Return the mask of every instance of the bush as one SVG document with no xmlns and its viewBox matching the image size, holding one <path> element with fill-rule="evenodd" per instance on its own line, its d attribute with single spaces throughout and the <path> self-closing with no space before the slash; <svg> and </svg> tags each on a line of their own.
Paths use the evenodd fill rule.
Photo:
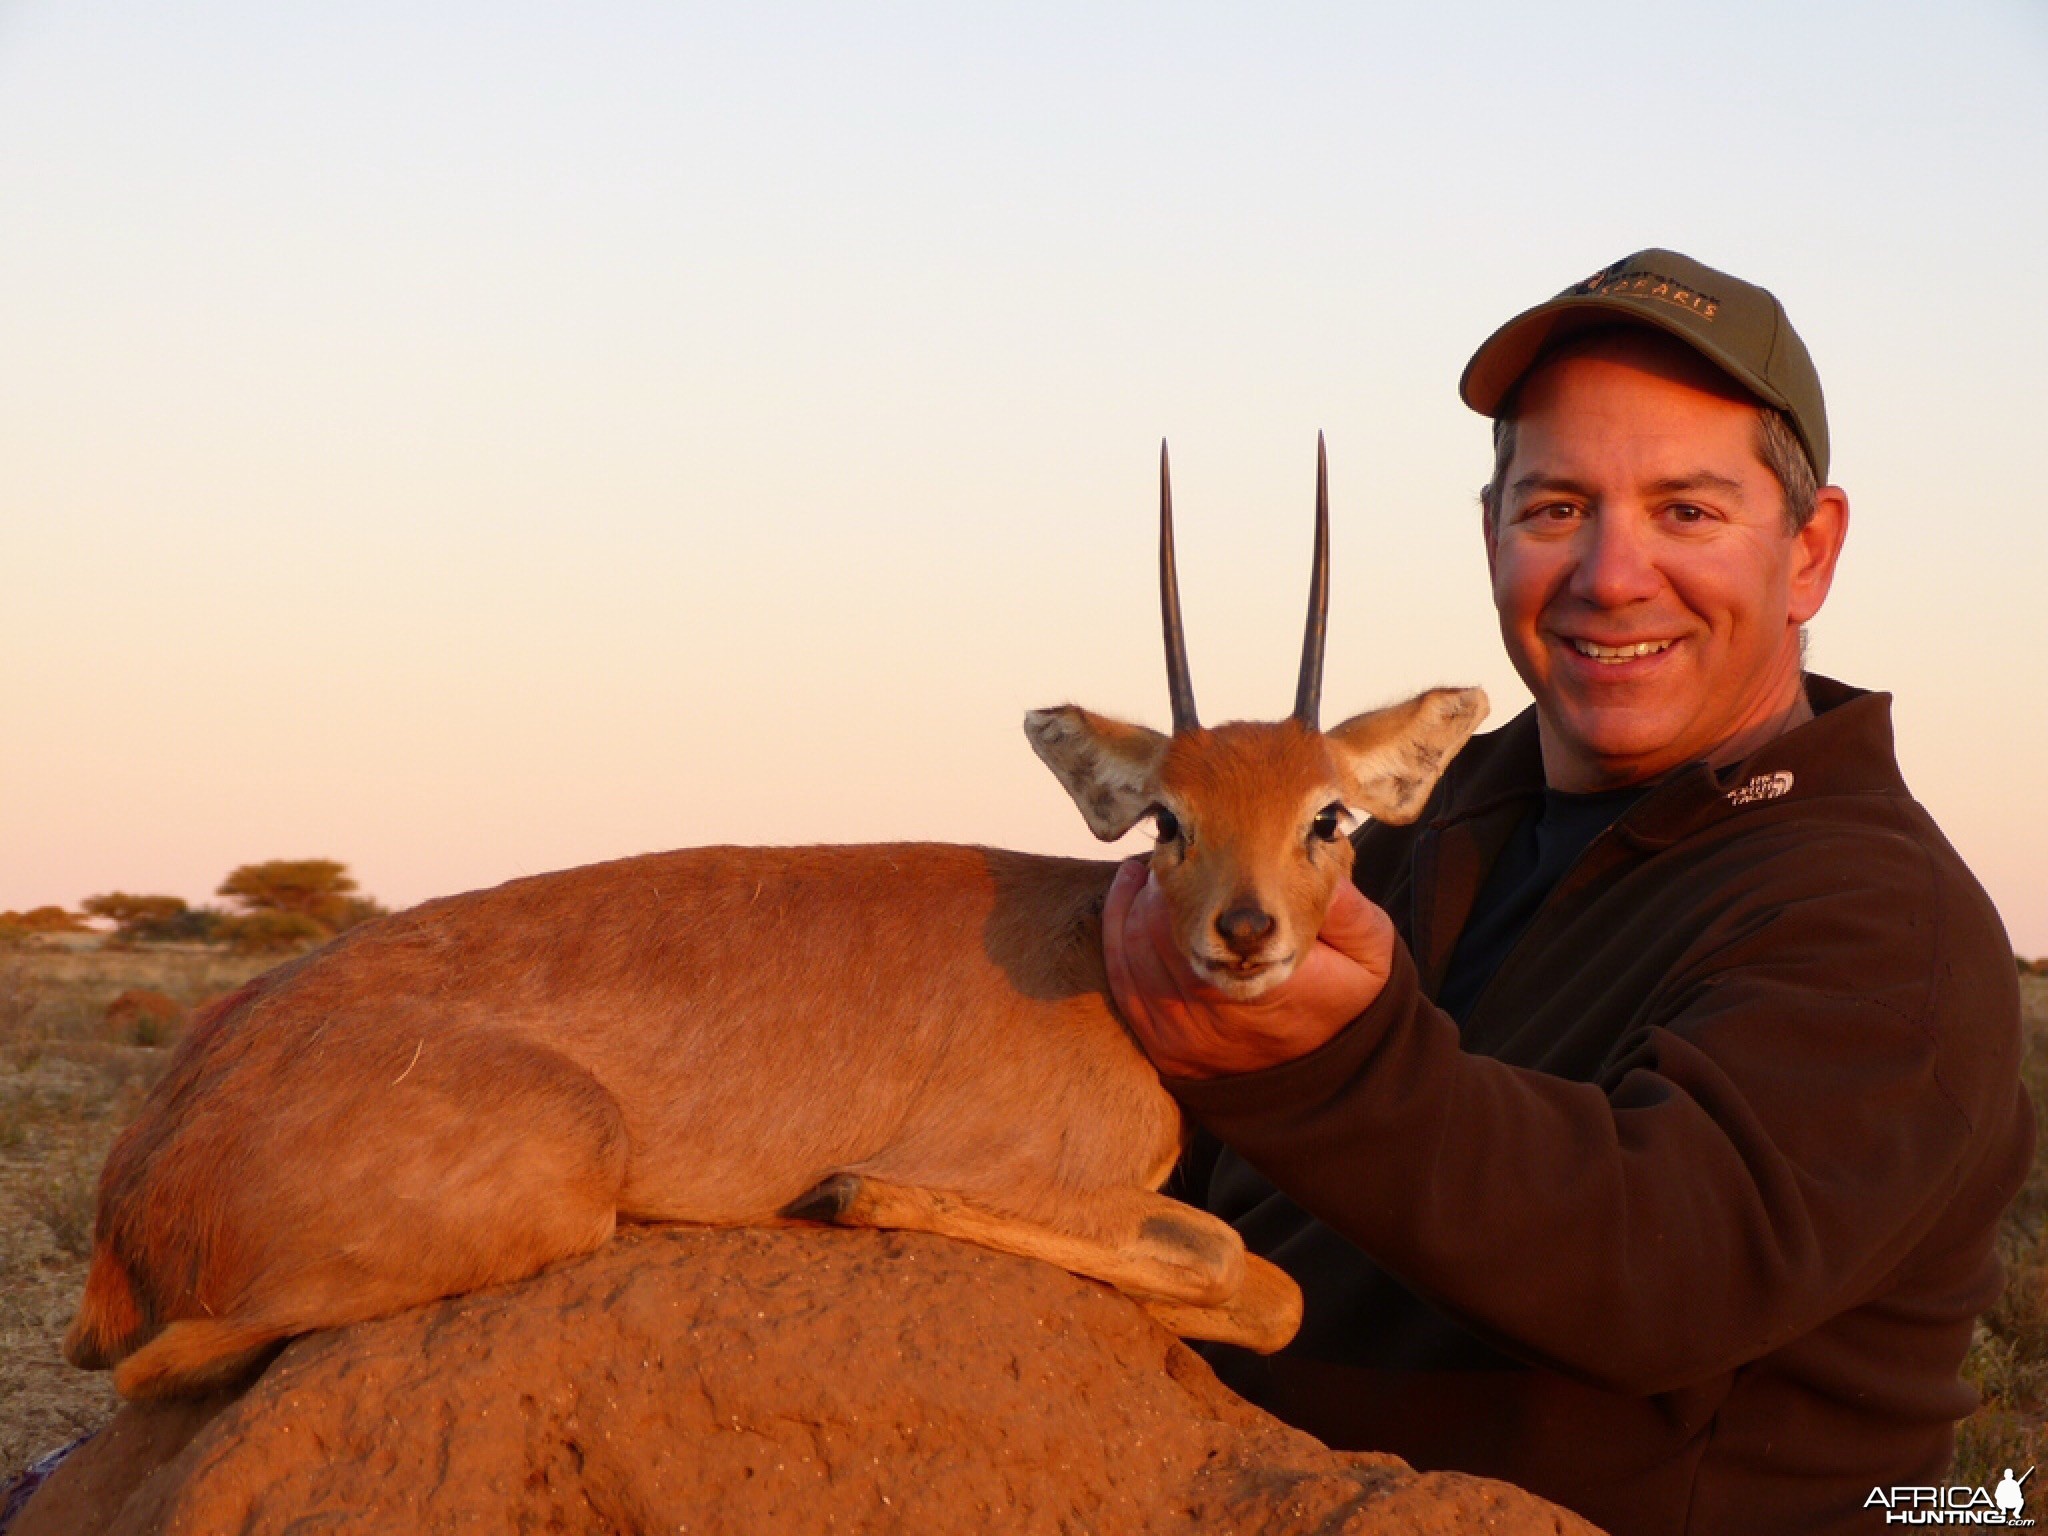
<svg viewBox="0 0 2048 1536">
<path fill-rule="evenodd" d="M 115 924 L 115 940 L 125 943 L 158 940 L 180 935 L 192 912 L 183 898 L 165 895 L 138 895 L 117 891 L 88 897 L 81 905 L 84 912 Z"/>
<path fill-rule="evenodd" d="M 0 912 L 0 937 L 17 938 L 48 934 L 92 932 L 83 916 L 54 905 L 44 905 L 22 912 L 10 911 Z"/>
<path fill-rule="evenodd" d="M 119 993 L 107 1006 L 105 1020 L 108 1039 L 149 1048 L 170 1044 L 183 1031 L 187 1012 L 176 1000 L 163 992 L 139 988 L 130 988 Z"/>
</svg>

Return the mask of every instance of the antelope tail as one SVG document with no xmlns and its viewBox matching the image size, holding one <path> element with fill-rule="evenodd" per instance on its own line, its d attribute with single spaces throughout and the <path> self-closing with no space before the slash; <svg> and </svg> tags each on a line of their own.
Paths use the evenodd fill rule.
<svg viewBox="0 0 2048 1536">
<path fill-rule="evenodd" d="M 150 1330 L 126 1267 L 106 1243 L 97 1245 L 92 1259 L 80 1307 L 66 1335 L 62 1353 L 71 1364 L 85 1370 L 106 1369 L 135 1349 Z"/>
</svg>

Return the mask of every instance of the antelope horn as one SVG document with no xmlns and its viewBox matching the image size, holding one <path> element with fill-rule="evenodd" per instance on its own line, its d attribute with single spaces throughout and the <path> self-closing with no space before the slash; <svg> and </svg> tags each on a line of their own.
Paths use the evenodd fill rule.
<svg viewBox="0 0 2048 1536">
<path fill-rule="evenodd" d="M 1166 441 L 1162 439 L 1160 474 L 1161 496 L 1160 529 L 1160 579 L 1166 658 L 1174 734 L 1199 726 L 1192 688 L 1181 615 L 1175 559 L 1169 467 Z"/>
<path fill-rule="evenodd" d="M 1319 729 L 1319 710 L 1327 626 L 1329 570 L 1329 521 L 1326 454 L 1323 435 L 1319 430 L 1315 546 L 1310 595 L 1300 675 L 1294 717 L 1312 729 Z"/>
</svg>

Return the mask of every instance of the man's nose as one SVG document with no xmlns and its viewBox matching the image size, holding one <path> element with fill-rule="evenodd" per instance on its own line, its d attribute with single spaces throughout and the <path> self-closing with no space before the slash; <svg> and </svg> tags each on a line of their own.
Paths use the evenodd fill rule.
<svg viewBox="0 0 2048 1536">
<path fill-rule="evenodd" d="M 1587 519 L 1580 532 L 1576 562 L 1570 584 L 1572 595 L 1601 608 L 1617 608 L 1655 596 L 1661 584 L 1646 520 L 1603 512 Z"/>
</svg>

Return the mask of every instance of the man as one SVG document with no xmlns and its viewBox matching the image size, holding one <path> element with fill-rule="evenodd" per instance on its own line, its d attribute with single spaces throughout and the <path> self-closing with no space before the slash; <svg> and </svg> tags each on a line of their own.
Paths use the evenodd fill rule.
<svg viewBox="0 0 2048 1536">
<path fill-rule="evenodd" d="M 1471 359 L 1460 392 L 1495 423 L 1497 458 L 1481 527 L 1503 639 L 1535 706 L 1465 749 L 1413 827 L 1368 826 L 1356 837 L 1358 896 L 1341 891 L 1317 947 L 1280 991 L 1242 1007 L 1205 990 L 1179 963 L 1139 863 L 1119 874 L 1104 925 L 1119 1005 L 1181 1102 L 1204 1131 L 1184 1170 L 1189 1193 L 1302 1282 L 1307 1310 L 1297 1342 L 1268 1360 L 1219 1349 L 1218 1372 L 1244 1395 L 1331 1443 L 1509 1479 L 1579 1511 L 1617 1534 L 1869 1530 L 1872 1487 L 1941 1481 L 1970 1392 L 1957 1377 L 1975 1317 L 1998 1293 L 1993 1231 L 2031 1156 L 2032 1118 L 2017 1079 L 2017 989 L 2009 945 L 1989 901 L 1898 776 L 1886 698 L 1802 673 L 1802 627 L 1825 601 L 1848 525 L 1848 499 L 1827 481 L 1828 437 L 1820 386 L 1806 351 L 1771 294 L 1666 250 L 1632 256 L 1507 323 Z"/>
</svg>

